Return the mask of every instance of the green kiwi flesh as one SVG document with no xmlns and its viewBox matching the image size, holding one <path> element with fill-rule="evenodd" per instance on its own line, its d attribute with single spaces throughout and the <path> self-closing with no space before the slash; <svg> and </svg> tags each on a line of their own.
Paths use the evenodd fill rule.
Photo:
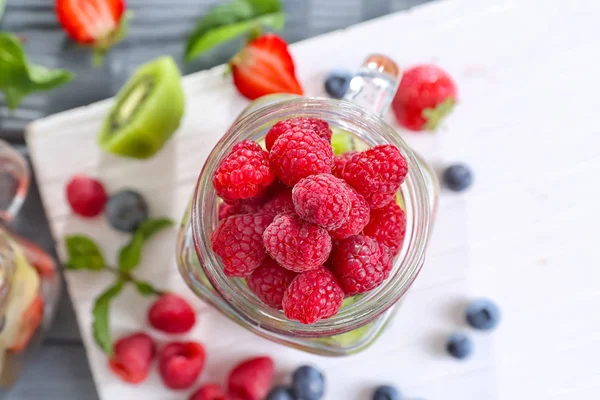
<svg viewBox="0 0 600 400">
<path fill-rule="evenodd" d="M 179 126 L 184 112 L 184 97 L 179 69 L 171 57 L 160 57 L 140 67 L 133 76 L 124 86 L 117 95 L 115 102 L 104 123 L 98 136 L 98 143 L 104 150 L 118 155 L 140 159 L 146 159 L 151 157 L 159 151 L 175 132 Z"/>
</svg>

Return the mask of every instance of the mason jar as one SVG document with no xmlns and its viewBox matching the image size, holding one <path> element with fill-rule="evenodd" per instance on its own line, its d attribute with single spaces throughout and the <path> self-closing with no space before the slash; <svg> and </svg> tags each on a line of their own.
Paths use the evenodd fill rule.
<svg viewBox="0 0 600 400">
<path fill-rule="evenodd" d="M 381 119 L 394 97 L 401 75 L 400 70 L 392 60 L 382 55 L 370 55 L 365 61 L 351 81 L 343 101 L 283 94 L 266 96 L 256 100 L 246 108 L 216 145 L 205 162 L 180 225 L 176 252 L 179 269 L 188 286 L 203 300 L 240 325 L 267 339 L 302 350 L 322 355 L 341 356 L 359 352 L 373 343 L 399 308 L 423 265 L 439 191 L 438 181 L 431 167 L 410 149 L 395 130 Z M 244 279 L 225 276 L 220 258 L 211 250 L 211 235 L 218 223 L 218 209 L 220 201 L 212 184 L 212 177 L 220 162 L 231 150 L 235 144 L 243 140 L 252 140 L 262 144 L 269 128 L 278 121 L 295 117 L 309 117 L 322 119 L 328 122 L 334 132 L 343 132 L 352 138 L 353 150 L 361 150 L 381 144 L 393 144 L 401 151 L 408 163 L 408 174 L 398 193 L 398 200 L 407 215 L 406 234 L 400 253 L 396 256 L 388 279 L 375 289 L 367 293 L 349 298 L 335 316 L 307 325 L 289 319 L 280 311 L 263 304 L 248 288 Z"/>
<path fill-rule="evenodd" d="M 30 173 L 26 160 L 8 144 L 0 140 L 0 386 L 5 387 L 12 385 L 51 322 L 60 296 L 61 282 L 54 259 L 32 242 L 14 233 L 11 228 L 11 223 L 18 212 L 25 199 L 29 187 Z"/>
</svg>

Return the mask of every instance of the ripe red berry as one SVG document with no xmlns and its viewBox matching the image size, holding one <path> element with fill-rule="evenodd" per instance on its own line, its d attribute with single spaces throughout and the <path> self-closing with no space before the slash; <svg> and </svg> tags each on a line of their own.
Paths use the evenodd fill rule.
<svg viewBox="0 0 600 400">
<path fill-rule="evenodd" d="M 190 396 L 189 400 L 228 400 L 228 398 L 225 391 L 220 385 L 212 383 L 207 383 L 202 386 Z"/>
<path fill-rule="evenodd" d="M 369 206 L 364 197 L 356 192 L 353 188 L 346 184 L 349 190 L 350 206 L 350 211 L 347 219 L 341 226 L 333 230 L 330 230 L 329 233 L 334 240 L 340 240 L 359 234 L 369 222 L 370 218 L 370 211 Z"/>
<path fill-rule="evenodd" d="M 347 162 L 356 152 L 349 152 L 336 156 L 334 156 L 334 163 L 331 174 L 341 179 L 343 179 L 343 171 Z"/>
<path fill-rule="evenodd" d="M 69 204 L 74 213 L 84 217 L 94 217 L 100 214 L 103 210 L 108 198 L 106 191 L 102 183 L 95 179 L 81 175 L 73 177 L 68 183 L 66 187 L 66 197 Z"/>
<path fill-rule="evenodd" d="M 380 208 L 384 206 L 394 199 L 395 195 L 406 176 L 408 172 L 408 166 L 405 159 L 398 149 L 398 148 L 392 145 L 380 145 L 356 154 L 347 162 L 343 173 L 343 177 L 358 193 L 362 195 L 369 204 L 372 209 Z"/>
<path fill-rule="evenodd" d="M 151 363 L 155 355 L 156 351 L 155 345 L 153 339 L 145 333 L 137 333 L 120 338 L 114 345 L 113 354 L 109 361 L 109 366 L 111 370 L 126 382 L 135 384 L 143 382 L 147 377 L 149 372 Z"/>
<path fill-rule="evenodd" d="M 331 250 L 331 239 L 326 230 L 309 222 L 303 220 L 295 214 L 288 213 L 278 215 L 273 221 L 265 230 L 263 236 L 264 244 L 267 251 L 279 264 L 288 269 L 297 272 L 302 272 L 321 267 L 327 259 Z"/>
<path fill-rule="evenodd" d="M 258 213 L 254 214 L 235 215 L 221 221 L 213 233 L 211 239 L 211 245 L 213 250 L 221 259 L 224 265 L 224 272 L 229 276 L 243 277 L 249 275 L 252 271 L 260 266 L 266 255 L 265 249 L 263 243 L 263 232 L 270 222 L 267 216 Z"/>
<path fill-rule="evenodd" d="M 282 301 L 285 290 L 297 274 L 278 265 L 275 261 L 267 257 L 261 266 L 254 271 L 246 280 L 249 288 L 260 300 L 269 306 L 278 309 L 282 309 Z"/>
<path fill-rule="evenodd" d="M 175 334 L 185 333 L 191 330 L 196 321 L 196 315 L 194 311 L 187 301 L 178 295 L 168 293 L 161 296 L 153 303 L 148 312 L 148 320 L 151 326 L 158 330 L 168 333 Z"/>
<path fill-rule="evenodd" d="M 302 129 L 283 134 L 277 139 L 269 154 L 271 165 L 277 176 L 283 183 L 289 186 L 293 186 L 301 179 L 308 176 L 321 173 L 330 173 L 333 165 L 333 151 L 330 144 L 318 136 L 311 130 Z"/>
<path fill-rule="evenodd" d="M 292 191 L 290 188 L 286 188 L 286 189 L 276 194 L 263 205 L 260 211 L 263 214 L 267 215 L 271 221 L 279 214 L 294 211 L 294 205 L 292 199 Z"/>
<path fill-rule="evenodd" d="M 408 129 L 416 131 L 425 130 L 435 130 L 439 124 L 451 111 L 457 99 L 457 90 L 454 81 L 443 69 L 433 65 L 419 65 L 405 71 L 402 78 L 395 96 L 392 102 L 392 108 L 399 124 Z"/>
<path fill-rule="evenodd" d="M 356 235 L 337 243 L 332 252 L 331 263 L 332 270 L 344 292 L 348 295 L 353 295 L 367 292 L 380 285 L 389 274 L 392 265 L 389 250 L 384 246 L 379 244 L 375 239 L 361 235 Z"/>
<path fill-rule="evenodd" d="M 344 292 L 331 272 L 323 266 L 317 269 L 299 274 L 291 283 L 285 292 L 283 300 L 283 309 L 285 314 L 289 319 L 296 320 L 304 324 L 310 324 L 316 322 L 321 319 L 329 318 L 337 313 L 341 306 L 344 298 Z"/>
<path fill-rule="evenodd" d="M 265 139 L 265 143 L 267 150 L 271 150 L 275 142 L 282 134 L 298 130 L 311 130 L 329 143 L 331 142 L 332 132 L 327 122 L 323 120 L 315 118 L 297 117 L 277 122 L 267 133 Z"/>
<path fill-rule="evenodd" d="M 227 379 L 228 387 L 228 393 L 231 398 L 235 400 L 264 400 L 271 386 L 274 372 L 274 364 L 271 358 L 267 357 L 258 357 L 245 360 L 232 369 Z"/>
<path fill-rule="evenodd" d="M 305 220 L 313 223 L 329 230 L 337 228 L 343 224 L 347 219 L 350 211 L 350 195 L 348 186 L 344 181 L 329 174 L 318 174 L 309 176 L 299 181 L 294 187 L 292 191 L 292 196 L 296 213 Z"/>
<path fill-rule="evenodd" d="M 213 185 L 218 195 L 226 201 L 230 203 L 259 196 L 275 179 L 275 175 L 269 164 L 268 153 L 261 148 L 257 143 L 246 140 L 235 145 L 232 150 L 226 157 L 222 159 L 213 177 Z"/>
<path fill-rule="evenodd" d="M 397 255 L 400 251 L 406 232 L 406 214 L 394 200 L 382 208 L 372 211 L 370 221 L 364 229 L 364 234 L 373 238 L 390 249 L 392 255 Z"/>
<path fill-rule="evenodd" d="M 254 213 L 258 211 L 260 207 L 259 205 L 247 204 L 228 204 L 223 202 L 219 206 L 218 211 L 219 217 L 218 215 L 218 220 L 220 221 L 229 217 L 233 215 L 246 214 Z"/>
<path fill-rule="evenodd" d="M 166 387 L 173 389 L 186 389 L 192 386 L 195 382 L 203 369 L 205 361 L 205 351 L 203 346 L 197 342 L 190 341 L 188 342 L 173 342 L 166 345 L 161 352 L 159 359 L 159 373 Z"/>
</svg>

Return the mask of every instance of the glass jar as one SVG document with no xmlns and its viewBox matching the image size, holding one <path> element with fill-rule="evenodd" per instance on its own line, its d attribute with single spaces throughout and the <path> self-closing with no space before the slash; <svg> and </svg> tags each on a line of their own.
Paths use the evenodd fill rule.
<svg viewBox="0 0 600 400">
<path fill-rule="evenodd" d="M 39 342 L 43 333 L 49 327 L 60 295 L 61 283 L 54 259 L 33 243 L 11 231 L 10 224 L 24 202 L 29 184 L 29 169 L 26 160 L 16 151 L 6 143 L 0 140 L 0 386 L 5 387 L 14 383 L 25 361 Z"/>
<path fill-rule="evenodd" d="M 336 356 L 351 354 L 363 350 L 375 340 L 398 309 L 400 304 L 422 267 L 439 189 L 437 179 L 432 169 L 405 144 L 396 131 L 383 121 L 381 116 L 388 108 L 397 88 L 400 77 L 399 69 L 393 61 L 381 55 L 373 55 L 368 57 L 353 79 L 343 100 L 301 97 L 292 95 L 270 95 L 254 101 L 236 120 L 209 155 L 200 174 L 190 203 L 181 223 L 176 251 L 179 268 L 184 280 L 195 293 L 238 324 L 270 340 L 317 354 Z M 218 222 L 218 198 L 212 184 L 212 177 L 220 161 L 236 143 L 246 139 L 261 142 L 269 128 L 276 122 L 298 116 L 319 118 L 327 121 L 334 131 L 341 130 L 351 134 L 358 150 L 382 144 L 392 144 L 398 147 L 408 162 L 409 172 L 399 192 L 399 200 L 404 207 L 407 217 L 406 236 L 400 254 L 395 258 L 389 278 L 377 288 L 365 294 L 347 299 L 336 316 L 307 325 L 287 319 L 282 312 L 264 305 L 247 287 L 244 279 L 227 277 L 218 258 L 210 248 L 210 237 Z"/>
</svg>

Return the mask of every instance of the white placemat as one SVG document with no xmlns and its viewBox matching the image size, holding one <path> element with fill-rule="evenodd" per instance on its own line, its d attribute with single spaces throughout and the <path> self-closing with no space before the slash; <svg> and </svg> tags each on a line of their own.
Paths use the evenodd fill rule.
<svg viewBox="0 0 600 400">
<path fill-rule="evenodd" d="M 199 382 L 223 382 L 230 367 L 243 357 L 264 353 L 275 357 L 279 379 L 284 381 L 298 363 L 312 362 L 325 370 L 328 381 L 327 400 L 368 399 L 371 386 L 388 382 L 399 385 L 407 395 L 431 400 L 599 399 L 600 395 L 600 260 L 595 247 L 600 231 L 597 195 L 600 189 L 600 133 L 594 120 L 600 84 L 600 30 L 600 3 L 593 1 L 490 1 L 448 0 L 416 8 L 292 45 L 298 73 L 308 95 L 322 95 L 323 75 L 333 67 L 357 67 L 368 53 L 379 52 L 392 56 L 403 66 L 432 61 L 447 69 L 459 83 L 460 103 L 441 131 L 435 135 L 401 132 L 406 140 L 436 166 L 457 160 L 469 163 L 477 176 L 473 189 L 464 195 L 443 194 L 426 265 L 395 321 L 371 349 L 349 358 L 323 358 L 276 345 L 243 330 L 192 296 L 177 272 L 173 253 L 176 231 L 161 233 L 145 251 L 137 275 L 187 296 L 200 313 L 197 326 L 187 337 L 202 341 L 208 349 L 207 367 Z M 187 112 L 178 134 L 158 156 L 146 162 L 130 161 L 102 153 L 94 140 L 111 100 L 46 118 L 29 126 L 27 136 L 42 196 L 62 256 L 64 235 L 83 231 L 96 239 L 110 258 L 127 238 L 111 229 L 102 217 L 89 222 L 71 215 L 63 195 L 65 183 L 75 172 L 99 176 L 111 191 L 127 187 L 140 191 L 150 201 L 152 215 L 180 218 L 206 155 L 246 103 L 218 68 L 186 77 Z M 93 342 L 90 329 L 92 300 L 111 282 L 112 276 L 67 271 L 66 278 L 100 397 L 107 400 L 135 398 L 180 399 L 187 395 L 164 389 L 156 372 L 140 387 L 125 385 L 108 370 L 105 357 Z M 492 297 L 503 309 L 502 325 L 495 333 L 473 334 L 476 350 L 472 359 L 460 363 L 443 354 L 444 335 L 462 327 L 461 312 L 465 299 L 480 295 Z M 147 300 L 127 289 L 112 308 L 111 320 L 114 337 L 146 327 Z"/>
</svg>

